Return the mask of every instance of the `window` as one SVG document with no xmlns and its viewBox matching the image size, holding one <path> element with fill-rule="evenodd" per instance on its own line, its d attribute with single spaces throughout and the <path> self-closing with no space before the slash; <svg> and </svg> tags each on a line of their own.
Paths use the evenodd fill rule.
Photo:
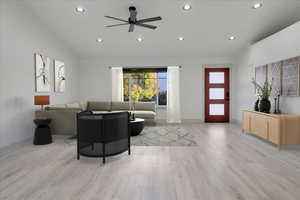
<svg viewBox="0 0 300 200">
<path fill-rule="evenodd" d="M 148 102 L 155 101 L 159 106 L 163 106 L 167 105 L 167 70 L 163 68 L 155 69 L 157 68 L 151 69 L 146 69 L 142 68 L 138 69 L 134 69 L 130 68 L 131 69 L 124 69 L 123 73 L 124 89 L 124 101 L 135 101 Z"/>
</svg>

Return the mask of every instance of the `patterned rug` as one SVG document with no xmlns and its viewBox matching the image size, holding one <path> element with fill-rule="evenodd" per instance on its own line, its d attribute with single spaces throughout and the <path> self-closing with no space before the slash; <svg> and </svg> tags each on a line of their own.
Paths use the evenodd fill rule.
<svg viewBox="0 0 300 200">
<path fill-rule="evenodd" d="M 131 144 L 137 146 L 197 146 L 197 144 L 195 140 L 195 135 L 194 135 L 186 128 L 182 126 L 178 126 L 174 125 L 172 126 L 145 126 L 144 130 L 142 131 L 140 135 L 132 137 L 131 138 Z"/>
<path fill-rule="evenodd" d="M 197 142 L 195 141 L 197 136 L 196 134 L 192 132 L 189 128 L 183 126 L 175 125 L 157 125 L 155 126 L 145 126 L 144 130 L 142 131 L 140 135 L 131 137 L 131 145 L 138 146 L 198 146 Z M 76 136 L 70 136 L 72 137 L 65 138 L 65 143 L 69 144 L 70 145 L 75 145 L 76 143 Z"/>
</svg>

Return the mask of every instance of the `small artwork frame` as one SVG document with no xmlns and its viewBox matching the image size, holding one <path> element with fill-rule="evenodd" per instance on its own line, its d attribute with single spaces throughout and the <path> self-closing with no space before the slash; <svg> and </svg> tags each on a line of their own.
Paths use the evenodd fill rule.
<svg viewBox="0 0 300 200">
<path fill-rule="evenodd" d="M 272 89 L 273 87 L 272 94 L 273 96 L 277 96 L 282 94 L 282 61 L 278 62 L 276 62 L 268 65 L 267 76 L 268 81 L 272 84 Z"/>
<path fill-rule="evenodd" d="M 61 61 L 57 60 L 54 60 L 54 91 L 58 93 L 62 93 L 65 92 L 65 84 L 66 80 L 65 71 L 65 63 Z"/>
<path fill-rule="evenodd" d="M 35 68 L 35 91 L 39 93 L 47 93 L 51 92 L 51 86 L 50 67 L 50 58 L 41 54 L 37 53 L 34 54 Z"/>
</svg>

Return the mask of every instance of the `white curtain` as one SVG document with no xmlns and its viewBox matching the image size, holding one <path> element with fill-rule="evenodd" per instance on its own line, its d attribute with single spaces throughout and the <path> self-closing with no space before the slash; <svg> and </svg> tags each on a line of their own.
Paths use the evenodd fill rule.
<svg viewBox="0 0 300 200">
<path fill-rule="evenodd" d="M 167 122 L 170 123 L 179 123 L 181 122 L 180 111 L 180 70 L 178 66 L 170 66 L 169 68 L 168 66 L 167 77 L 167 103 Z"/>
<path fill-rule="evenodd" d="M 111 68 L 112 80 L 112 96 L 111 100 L 114 101 L 123 101 L 124 98 L 123 93 L 123 68 L 121 67 L 113 67 Z"/>
</svg>

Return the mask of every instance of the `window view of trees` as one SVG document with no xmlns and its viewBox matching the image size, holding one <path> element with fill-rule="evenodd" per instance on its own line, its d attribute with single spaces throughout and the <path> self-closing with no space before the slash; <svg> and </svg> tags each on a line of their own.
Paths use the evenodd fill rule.
<svg viewBox="0 0 300 200">
<path fill-rule="evenodd" d="M 167 105 L 167 78 L 166 73 L 168 72 L 137 72 L 135 73 L 124 73 L 124 100 L 127 101 L 139 101 L 146 102 L 153 101 L 157 102 L 158 105 Z"/>
</svg>

